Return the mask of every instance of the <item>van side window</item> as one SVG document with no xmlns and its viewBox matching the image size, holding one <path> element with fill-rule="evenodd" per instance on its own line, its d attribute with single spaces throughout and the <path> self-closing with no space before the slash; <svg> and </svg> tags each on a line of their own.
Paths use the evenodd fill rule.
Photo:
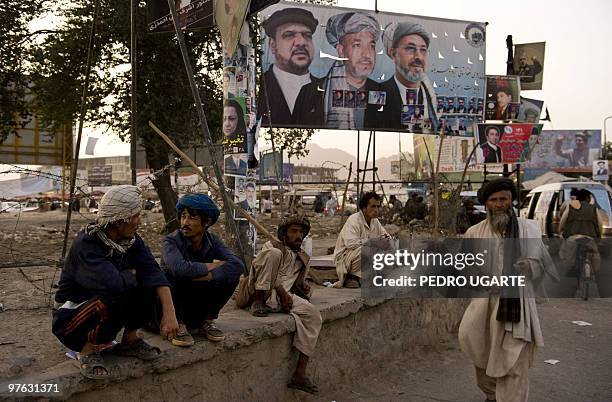
<svg viewBox="0 0 612 402">
<path fill-rule="evenodd" d="M 533 199 L 530 205 L 530 207 L 528 213 L 528 219 L 532 219 L 534 218 L 536 206 L 540 197 L 542 193 L 538 192 L 537 192 L 533 194 Z"/>
<path fill-rule="evenodd" d="M 552 199 L 553 193 L 554 192 L 549 191 L 547 192 L 543 192 L 538 201 L 535 212 L 538 214 L 541 213 L 546 214 L 548 211 L 551 199 Z"/>
</svg>

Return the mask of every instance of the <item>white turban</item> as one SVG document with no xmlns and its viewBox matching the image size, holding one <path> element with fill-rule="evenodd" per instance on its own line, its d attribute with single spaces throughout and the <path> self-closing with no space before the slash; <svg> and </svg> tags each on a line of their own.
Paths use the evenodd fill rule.
<svg viewBox="0 0 612 402">
<path fill-rule="evenodd" d="M 142 208 L 142 203 L 141 192 L 136 186 L 128 185 L 112 186 L 104 195 L 100 202 L 97 217 L 97 224 L 101 226 L 111 223 L 123 220 L 128 219 L 140 212 Z"/>
<path fill-rule="evenodd" d="M 384 28 L 384 32 L 382 38 L 383 44 L 388 55 L 390 55 L 389 49 L 396 48 L 402 37 L 414 34 L 421 36 L 425 42 L 427 47 L 429 48 L 430 40 L 429 34 L 420 24 L 411 22 L 391 22 Z"/>
<path fill-rule="evenodd" d="M 326 36 L 329 43 L 335 47 L 344 35 L 354 33 L 369 32 L 373 35 L 375 43 L 377 41 L 380 34 L 380 25 L 374 17 L 360 12 L 349 12 L 347 13 L 338 14 L 330 17 L 326 25 Z"/>
</svg>

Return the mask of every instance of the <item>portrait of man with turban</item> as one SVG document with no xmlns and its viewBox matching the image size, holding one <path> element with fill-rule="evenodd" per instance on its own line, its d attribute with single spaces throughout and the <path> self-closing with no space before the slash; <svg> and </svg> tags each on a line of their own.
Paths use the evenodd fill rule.
<svg viewBox="0 0 612 402">
<path fill-rule="evenodd" d="M 380 25 L 374 17 L 361 12 L 348 12 L 335 15 L 329 18 L 326 25 L 326 37 L 329 44 L 335 48 L 341 60 L 336 60 L 320 83 L 314 82 L 303 87 L 299 94 L 296 104 L 299 108 L 296 114 L 298 125 L 315 125 L 328 128 L 343 129 L 359 129 L 364 127 L 365 109 L 342 106 L 337 106 L 333 99 L 334 91 L 377 91 L 379 84 L 375 81 L 369 78 L 374 69 L 376 62 L 376 44 L 380 36 Z"/>
<path fill-rule="evenodd" d="M 428 124 L 435 133 L 439 125 L 439 117 L 437 113 L 437 99 L 431 82 L 427 75 L 427 70 L 429 63 L 429 53 L 430 37 L 428 32 L 418 23 L 404 21 L 391 23 L 386 26 L 382 38 L 386 53 L 391 59 L 395 67 L 394 75 L 386 81 L 380 84 L 380 91 L 386 92 L 387 100 L 385 107 L 381 109 L 371 107 L 366 111 L 365 122 L 365 128 L 390 129 L 400 130 L 404 128 L 401 123 L 401 106 L 408 103 L 406 98 L 408 89 L 418 89 L 417 104 L 424 104 L 424 121 L 429 122 Z"/>
</svg>

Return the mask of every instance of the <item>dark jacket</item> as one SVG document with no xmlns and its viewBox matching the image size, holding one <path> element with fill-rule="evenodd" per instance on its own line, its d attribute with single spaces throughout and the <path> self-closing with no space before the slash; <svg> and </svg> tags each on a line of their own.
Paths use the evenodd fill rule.
<svg viewBox="0 0 612 402">
<path fill-rule="evenodd" d="M 564 229 L 563 236 L 567 238 L 573 235 L 582 235 L 597 238 L 601 237 L 601 233 L 597 216 L 597 207 L 586 202 L 580 202 L 580 208 L 576 209 L 570 205 L 569 208 L 567 220 Z"/>
<path fill-rule="evenodd" d="M 294 122 L 297 127 L 325 127 L 325 92 L 318 89 L 326 90 L 325 77 L 320 79 L 314 78 L 311 83 L 303 86 L 300 91 L 296 100 L 294 111 Z M 367 78 L 364 86 L 358 90 L 375 91 L 379 90 L 380 84 L 373 80 Z"/>
<path fill-rule="evenodd" d="M 497 150 L 493 149 L 488 143 L 484 143 L 480 145 L 483 155 L 484 159 L 484 163 L 502 163 L 502 154 L 501 147 L 497 145 Z"/>
<path fill-rule="evenodd" d="M 207 232 L 204 233 L 202 250 L 194 250 L 190 240 L 182 235 L 181 231 L 178 229 L 165 237 L 162 248 L 162 258 L 161 265 L 168 275 L 177 278 L 187 278 L 191 279 L 207 275 L 209 272 L 205 263 L 212 263 L 214 260 L 225 261 L 225 264 L 211 271 L 215 283 L 233 283 L 237 281 L 242 273 L 245 271 L 243 262 L 234 254 L 230 250 L 217 235 Z"/>
<path fill-rule="evenodd" d="M 267 71 L 263 74 L 263 78 L 260 82 L 259 95 L 257 106 L 257 119 L 263 116 L 262 121 L 262 125 L 269 126 L 268 117 L 268 105 L 266 101 L 266 89 L 268 94 L 269 102 L 270 114 L 272 118 L 272 125 L 276 127 L 295 127 L 294 118 L 296 114 L 296 110 L 294 106 L 294 113 L 292 114 L 286 101 L 279 83 L 273 72 L 273 67 L 271 64 Z M 311 81 L 319 80 L 311 75 Z"/>
<path fill-rule="evenodd" d="M 393 76 L 390 79 L 380 84 L 378 90 L 386 92 L 386 102 L 383 108 L 383 111 L 379 111 L 381 105 L 372 105 L 368 104 L 366 111 L 364 122 L 364 128 L 369 129 L 389 129 L 402 130 L 408 128 L 401 125 L 401 110 L 403 101 L 398 87 Z"/>
<path fill-rule="evenodd" d="M 114 251 L 110 257 L 110 247 L 105 244 L 95 235 L 86 234 L 83 229 L 78 234 L 72 244 L 64 265 L 55 299 L 59 304 L 68 301 L 80 303 L 96 296 L 118 295 L 140 287 L 152 287 L 169 286 L 167 279 L 148 248 L 136 233 L 134 243 L 124 254 Z M 128 269 L 136 269 L 136 275 L 132 274 Z"/>
</svg>

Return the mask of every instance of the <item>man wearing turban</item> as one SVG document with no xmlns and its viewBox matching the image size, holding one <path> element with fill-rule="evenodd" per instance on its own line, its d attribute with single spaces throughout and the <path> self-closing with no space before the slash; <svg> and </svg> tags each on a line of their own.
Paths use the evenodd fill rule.
<svg viewBox="0 0 612 402">
<path fill-rule="evenodd" d="M 150 251 L 136 231 L 139 225 L 142 200 L 139 189 L 134 186 L 123 185 L 111 187 L 101 199 L 97 219 L 77 234 L 66 257 L 55 299 L 61 305 L 53 317 L 52 332 L 63 344 L 72 350 L 79 352 L 80 370 L 85 377 L 92 379 L 104 379 L 109 377 L 110 371 L 106 368 L 100 352 L 108 344 L 113 341 L 120 330 L 124 329 L 121 343 L 115 349 L 117 354 L 136 357 L 145 360 L 155 359 L 160 354 L 159 349 L 151 346 L 137 336 L 137 330 L 145 325 L 155 303 L 156 294 L 161 302 L 161 317 L 160 332 L 163 337 L 171 340 L 177 335 L 178 325 L 168 281 Z"/>
<path fill-rule="evenodd" d="M 194 342 L 190 332 L 196 332 L 215 342 L 222 341 L 226 336 L 214 323 L 221 309 L 228 301 L 236 288 L 240 276 L 244 271 L 244 263 L 232 253 L 219 237 L 209 232 L 209 228 L 216 223 L 221 212 L 211 198 L 206 195 L 198 194 L 188 194 L 180 198 L 176 206 L 180 228 L 165 237 L 162 248 L 162 267 L 166 273 L 173 289 L 173 296 L 179 322 L 179 332 L 173 343 L 178 346 L 191 346 Z"/>
<path fill-rule="evenodd" d="M 279 241 L 269 241 L 265 243 L 251 265 L 248 277 L 243 277 L 236 298 L 236 303 L 239 308 L 249 308 L 253 316 L 260 317 L 267 316 L 269 312 L 280 311 L 290 314 L 295 319 L 296 329 L 293 344 L 299 353 L 298 362 L 288 387 L 314 394 L 319 389 L 306 377 L 306 370 L 309 358 L 314 352 L 322 324 L 322 318 L 318 309 L 310 301 L 312 290 L 306 282 L 309 258 L 302 247 L 302 241 L 310 230 L 310 223 L 307 218 L 297 215 L 290 215 L 281 222 L 277 232 Z M 279 308 L 273 309 L 265 303 L 276 301 Z"/>
<path fill-rule="evenodd" d="M 462 350 L 472 361 L 476 370 L 477 383 L 489 401 L 527 401 L 529 390 L 528 369 L 532 363 L 536 349 L 544 343 L 535 300 L 534 281 L 541 280 L 546 273 L 556 278 L 555 269 L 547 250 L 541 239 L 541 233 L 537 222 L 517 217 L 511 205 L 517 194 L 514 183 L 509 179 L 503 178 L 487 182 L 478 192 L 478 200 L 486 206 L 487 219 L 467 229 L 464 238 L 476 252 L 487 254 L 480 274 L 488 276 L 524 276 L 526 285 L 522 287 L 487 288 L 488 297 L 473 298 L 465 312 L 459 330 L 459 340 Z"/>
<path fill-rule="evenodd" d="M 299 94 L 297 103 L 300 108 L 296 116 L 298 125 L 314 125 L 339 129 L 360 129 L 364 127 L 365 107 L 359 107 L 346 100 L 356 98 L 357 91 L 378 91 L 378 83 L 368 78 L 376 65 L 376 44 L 380 35 L 380 26 L 375 18 L 362 12 L 348 12 L 331 16 L 326 25 L 326 39 L 335 48 L 341 60 L 335 61 L 321 83 L 312 83 L 303 87 Z M 334 93 L 340 93 L 347 91 L 343 105 L 336 105 L 333 101 L 332 97 Z"/>
<path fill-rule="evenodd" d="M 395 72 L 392 77 L 380 85 L 380 91 L 386 92 L 386 105 L 382 108 L 371 104 L 366 113 L 365 128 L 402 130 L 406 128 L 401 121 L 402 105 L 408 104 L 407 97 L 408 89 L 418 89 L 417 104 L 424 104 L 424 127 L 430 127 L 431 132 L 436 132 L 439 125 L 436 96 L 432 85 L 426 73 L 429 61 L 429 54 L 430 36 L 420 24 L 411 22 L 394 22 L 386 26 L 382 37 L 386 52 L 395 65 Z"/>
</svg>

